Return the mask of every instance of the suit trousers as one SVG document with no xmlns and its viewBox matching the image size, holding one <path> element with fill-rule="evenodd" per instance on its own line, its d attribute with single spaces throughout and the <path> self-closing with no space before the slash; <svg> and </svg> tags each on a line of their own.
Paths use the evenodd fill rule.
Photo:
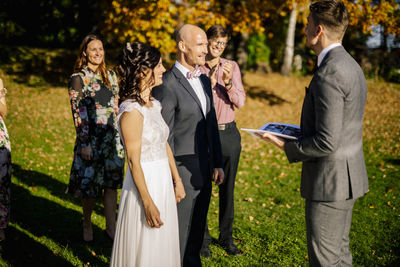
<svg viewBox="0 0 400 267">
<path fill-rule="evenodd" d="M 305 214 L 307 234 L 307 243 L 310 266 L 352 266 L 352 256 L 349 247 L 349 235 L 352 217 L 352 210 L 356 199 L 349 199 L 342 201 L 326 202 L 306 200 L 305 209 Z"/>
<path fill-rule="evenodd" d="M 211 173 L 209 170 L 203 172 L 209 174 L 204 179 L 202 187 L 194 187 L 191 181 L 196 175 L 201 175 L 200 166 L 198 158 L 190 156 L 180 156 L 176 158 L 177 169 L 180 175 L 186 192 L 186 196 L 177 206 L 179 226 L 179 235 L 181 262 L 183 267 L 194 267 L 201 266 L 200 252 L 204 236 L 204 232 L 211 194 Z M 207 168 L 207 166 L 203 166 L 203 168 Z"/>
<path fill-rule="evenodd" d="M 233 122 L 224 125 L 224 130 L 219 129 L 219 132 L 221 143 L 223 159 L 224 181 L 219 187 L 219 240 L 224 243 L 228 243 L 233 242 L 232 232 L 233 234 L 234 206 L 234 188 L 241 150 L 241 136 L 235 122 Z M 211 237 L 208 229 L 208 225 L 206 224 L 204 239 L 204 246 L 208 246 L 211 242 Z"/>
</svg>

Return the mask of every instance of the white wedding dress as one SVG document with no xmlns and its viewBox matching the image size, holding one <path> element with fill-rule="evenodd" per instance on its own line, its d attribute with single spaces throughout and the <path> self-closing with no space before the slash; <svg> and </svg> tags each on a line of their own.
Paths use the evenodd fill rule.
<svg viewBox="0 0 400 267">
<path fill-rule="evenodd" d="M 152 100 L 153 107 L 146 108 L 131 100 L 126 100 L 120 106 L 119 114 L 117 118 L 118 122 L 121 115 L 125 112 L 129 112 L 136 108 L 144 117 L 143 126 L 141 156 L 141 165 L 148 190 L 160 213 L 161 219 L 164 224 L 159 228 L 152 228 L 148 226 L 142 201 L 132 178 L 130 168 L 128 167 L 123 186 L 120 200 L 117 224 L 110 265 L 114 267 L 138 267 L 180 266 L 179 236 L 177 210 L 173 186 L 173 182 L 166 152 L 166 146 L 169 130 L 161 115 L 161 104 L 156 100 Z"/>
</svg>

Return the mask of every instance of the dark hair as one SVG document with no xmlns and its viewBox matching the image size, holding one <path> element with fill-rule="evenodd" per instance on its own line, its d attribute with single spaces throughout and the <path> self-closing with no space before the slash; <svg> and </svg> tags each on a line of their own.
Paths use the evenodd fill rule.
<svg viewBox="0 0 400 267">
<path fill-rule="evenodd" d="M 310 14 L 312 18 L 315 25 L 323 25 L 329 29 L 332 33 L 336 33 L 338 38 L 342 39 L 347 28 L 349 20 L 349 15 L 346 7 L 343 2 L 334 0 L 326 0 L 324 1 L 319 1 L 314 3 L 310 5 Z"/>
<path fill-rule="evenodd" d="M 79 52 L 79 54 L 75 63 L 74 70 L 75 73 L 81 71 L 83 67 L 87 66 L 88 61 L 87 58 L 87 54 L 85 57 L 84 53 L 86 52 L 88 44 L 92 41 L 97 40 L 101 42 L 101 40 L 95 35 L 92 34 L 85 36 L 80 45 Z M 105 51 L 104 53 L 104 57 L 102 63 L 100 64 L 99 69 L 103 83 L 107 85 L 109 87 L 111 87 L 110 80 L 109 82 L 107 70 L 105 62 Z"/>
<path fill-rule="evenodd" d="M 136 101 L 141 105 L 145 105 L 145 101 L 140 96 L 141 91 L 140 84 L 141 79 L 140 74 L 149 69 L 153 70 L 160 61 L 161 55 L 159 50 L 151 46 L 139 42 L 135 42 L 131 44 L 128 42 L 122 49 L 122 51 L 119 57 L 119 62 L 116 67 L 116 72 L 119 77 L 119 92 L 120 102 L 121 102 L 127 99 L 132 99 Z M 154 73 L 153 75 L 153 81 L 154 79 Z"/>
<path fill-rule="evenodd" d="M 228 37 L 228 33 L 226 29 L 222 26 L 217 24 L 212 26 L 207 30 L 206 35 L 208 40 L 215 38 L 222 37 Z"/>
</svg>

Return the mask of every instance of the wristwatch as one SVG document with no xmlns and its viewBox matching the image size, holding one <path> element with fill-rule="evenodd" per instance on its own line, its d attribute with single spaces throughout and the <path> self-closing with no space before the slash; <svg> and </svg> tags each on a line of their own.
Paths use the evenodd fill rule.
<svg viewBox="0 0 400 267">
<path fill-rule="evenodd" d="M 230 79 L 228 83 L 225 83 L 225 87 L 232 85 L 232 79 Z"/>
</svg>

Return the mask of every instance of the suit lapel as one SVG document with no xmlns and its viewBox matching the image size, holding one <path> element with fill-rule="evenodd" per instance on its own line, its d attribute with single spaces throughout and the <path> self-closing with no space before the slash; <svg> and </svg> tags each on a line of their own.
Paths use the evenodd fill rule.
<svg viewBox="0 0 400 267">
<path fill-rule="evenodd" d="M 198 105 L 201 111 L 201 104 L 199 99 L 196 94 L 194 90 L 187 80 L 180 71 L 180 70 L 173 66 L 172 70 L 177 79 L 182 86 L 193 98 Z"/>
</svg>

